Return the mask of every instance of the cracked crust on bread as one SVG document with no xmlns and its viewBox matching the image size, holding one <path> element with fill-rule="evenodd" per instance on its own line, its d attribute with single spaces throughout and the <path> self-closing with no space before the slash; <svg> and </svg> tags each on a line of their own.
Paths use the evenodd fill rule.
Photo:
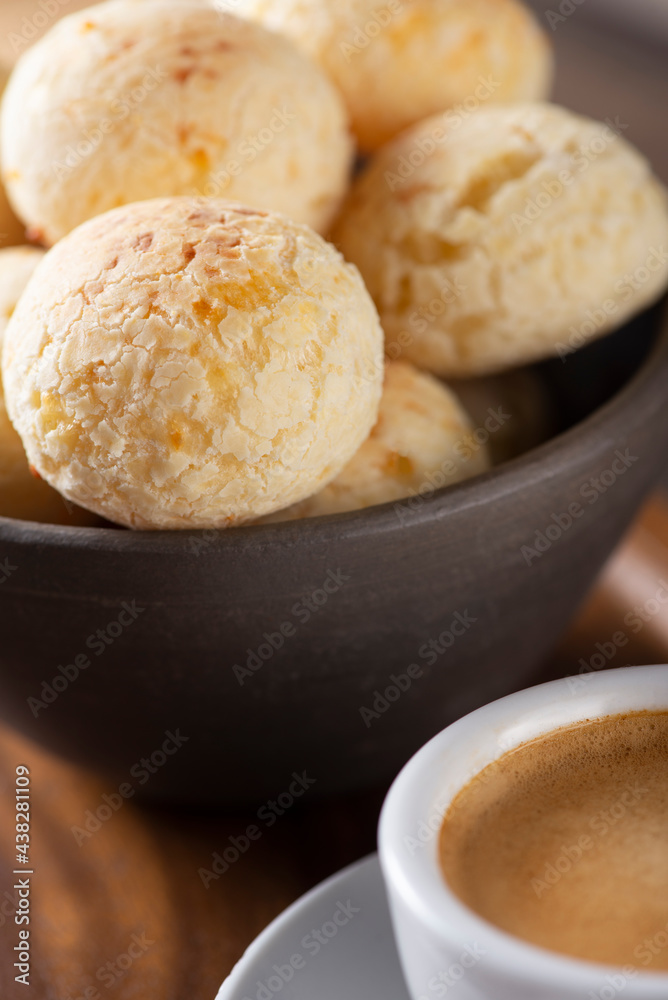
<svg viewBox="0 0 668 1000">
<path fill-rule="evenodd" d="M 7 328 L 3 364 L 8 409 L 34 467 L 65 497 L 115 522 L 135 528 L 222 528 L 247 521 L 304 499 L 335 477 L 367 437 L 377 417 L 383 376 L 382 333 L 375 308 L 356 270 L 312 230 L 278 215 L 215 199 L 161 199 L 122 207 L 86 223 L 50 251 Z"/>
<path fill-rule="evenodd" d="M 550 104 L 521 104 L 480 110 L 455 127 L 446 115 L 426 120 L 380 152 L 354 187 L 332 236 L 346 257 L 358 266 L 377 305 L 387 337 L 389 357 L 403 358 L 446 378 L 464 378 L 503 371 L 558 354 L 565 355 L 617 327 L 658 298 L 668 283 L 668 205 L 665 189 L 653 175 L 647 160 L 616 131 L 613 123 L 599 123 Z"/>
</svg>

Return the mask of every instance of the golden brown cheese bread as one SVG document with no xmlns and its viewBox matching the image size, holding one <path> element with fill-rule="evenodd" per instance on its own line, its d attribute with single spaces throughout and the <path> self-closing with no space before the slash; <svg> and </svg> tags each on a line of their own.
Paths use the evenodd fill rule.
<svg viewBox="0 0 668 1000">
<path fill-rule="evenodd" d="M 65 501 L 57 492 L 32 473 L 20 438 L 9 420 L 0 385 L 0 516 L 49 523 L 77 525 L 91 524 L 96 520 L 86 512 Z M 20 298 L 35 270 L 44 255 L 44 251 L 25 246 L 0 250 L 0 354 L 6 328 Z"/>
<path fill-rule="evenodd" d="M 380 151 L 356 183 L 332 237 L 349 260 L 358 266 L 379 310 L 391 357 L 404 359 L 447 378 L 462 378 L 499 372 L 572 350 L 620 325 L 659 297 L 668 282 L 668 201 L 646 160 L 615 130 L 614 123 L 599 123 L 549 104 L 522 104 L 483 109 L 455 125 L 446 114 L 423 122 Z"/>
<path fill-rule="evenodd" d="M 111 0 L 64 18 L 20 58 L 9 83 L 3 104 L 1 141 L 3 174 L 14 206 L 42 242 L 49 246 L 86 220 L 120 205 L 160 196 L 199 195 L 233 199 L 285 214 L 325 232 L 348 186 L 352 149 L 346 113 L 338 93 L 323 73 L 288 40 L 253 23 L 188 0 L 156 0 L 150 3 Z"/>
<path fill-rule="evenodd" d="M 548 99 L 553 78 L 553 61 L 550 44 L 527 7 L 515 0 L 307 0 L 216 0 L 216 5 L 253 18 L 272 29 L 283 32 L 318 62 L 342 93 L 361 149 L 369 153 L 418 121 L 443 110 L 460 106 L 467 112 L 486 103 Z"/>
<path fill-rule="evenodd" d="M 7 407 L 35 469 L 65 497 L 113 521 L 134 528 L 222 528 L 250 520 L 306 498 L 336 476 L 366 439 L 377 418 L 383 378 L 383 337 L 375 308 L 356 269 L 313 231 L 282 216 L 215 199 L 177 198 L 155 200 L 123 207 L 89 221 L 51 249 L 19 303 L 6 331 L 3 370 Z"/>
<path fill-rule="evenodd" d="M 265 520 L 274 522 L 344 512 L 408 498 L 433 495 L 434 491 L 480 474 L 491 467 L 486 443 L 475 436 L 473 424 L 455 395 L 441 382 L 406 363 L 389 361 L 386 366 L 383 392 L 378 419 L 367 440 L 334 480 L 314 496 Z"/>
</svg>

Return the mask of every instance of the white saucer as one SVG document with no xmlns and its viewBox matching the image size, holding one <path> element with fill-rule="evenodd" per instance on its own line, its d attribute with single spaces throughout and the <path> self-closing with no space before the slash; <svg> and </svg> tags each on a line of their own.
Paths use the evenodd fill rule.
<svg viewBox="0 0 668 1000">
<path fill-rule="evenodd" d="M 384 887 L 377 855 L 347 868 L 318 886 L 295 903 L 269 925 L 248 949 L 220 989 L 217 1000 L 366 1000 L 409 1000 L 395 947 Z"/>
</svg>

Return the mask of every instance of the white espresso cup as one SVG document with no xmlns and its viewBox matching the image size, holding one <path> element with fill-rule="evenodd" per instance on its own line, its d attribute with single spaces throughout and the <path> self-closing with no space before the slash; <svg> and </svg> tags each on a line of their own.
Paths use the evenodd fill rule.
<svg viewBox="0 0 668 1000">
<path fill-rule="evenodd" d="M 637 966 L 614 967 L 575 959 L 531 944 L 496 927 L 468 908 L 449 888 L 442 873 L 438 855 L 439 835 L 444 816 L 455 796 L 489 764 L 520 744 L 579 721 L 645 710 L 668 711 L 668 665 L 608 670 L 552 682 L 501 699 L 464 717 L 436 736 L 408 762 L 390 789 L 380 818 L 379 851 L 401 963 L 412 1000 L 576 1000 L 668 1000 L 668 974 L 648 973 L 640 960 Z M 668 927 L 658 928 L 654 948 L 668 947 Z"/>
</svg>

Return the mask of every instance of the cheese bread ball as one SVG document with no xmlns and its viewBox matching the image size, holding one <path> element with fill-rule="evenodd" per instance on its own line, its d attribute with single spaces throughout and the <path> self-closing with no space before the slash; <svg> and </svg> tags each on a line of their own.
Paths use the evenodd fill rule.
<svg viewBox="0 0 668 1000">
<path fill-rule="evenodd" d="M 480 110 L 454 128 L 445 115 L 427 120 L 381 151 L 355 185 L 333 236 L 348 260 L 357 264 L 378 307 L 387 336 L 389 357 L 406 359 L 443 377 L 462 378 L 499 372 L 557 354 L 564 355 L 619 326 L 660 296 L 668 280 L 668 204 L 665 190 L 655 178 L 647 161 L 612 128 L 552 105 L 522 104 Z"/>
<path fill-rule="evenodd" d="M 375 309 L 356 269 L 313 231 L 281 216 L 217 199 L 179 198 L 155 200 L 122 207 L 84 224 L 50 250 L 8 325 L 3 362 L 7 408 L 33 465 L 61 494 L 110 520 L 134 528 L 222 528 L 261 516 L 309 496 L 335 477 L 365 440 L 376 420 L 382 385 L 382 333 Z"/>
<path fill-rule="evenodd" d="M 92 523 L 94 519 L 87 513 L 69 504 L 54 490 L 31 472 L 22 442 L 12 425 L 6 411 L 3 394 L 0 387 L 0 516 L 41 522 L 79 525 Z M 18 247 L 0 250 L 0 352 L 6 328 L 19 299 L 38 264 L 44 255 L 44 251 L 29 247 Z"/>
<path fill-rule="evenodd" d="M 88 219 L 120 205 L 160 196 L 199 195 L 238 200 L 283 213 L 320 231 L 326 230 L 348 185 L 352 151 L 346 113 L 338 93 L 322 72 L 287 40 L 251 22 L 187 0 L 156 0 L 150 3 L 114 0 L 65 17 L 19 59 L 5 94 L 1 124 L 2 170 L 11 200 L 36 237 L 49 246 Z"/>
<path fill-rule="evenodd" d="M 4 186 L 0 182 L 0 248 L 18 245 L 25 243 L 25 227 L 15 214 L 9 202 Z M 0 95 L 4 92 L 9 75 L 9 70 L 0 63 Z"/>
<path fill-rule="evenodd" d="M 530 369 L 519 369 L 497 375 L 451 382 L 450 386 L 477 428 L 483 428 L 489 431 L 488 448 L 493 465 L 498 465 L 524 454 L 549 439 L 555 431 L 558 425 L 552 400 L 546 384 L 538 373 Z"/>
<path fill-rule="evenodd" d="M 367 0 L 215 0 L 218 6 L 255 18 L 269 28 L 285 33 L 320 64 L 343 94 L 358 142 L 364 151 L 371 152 L 419 120 L 460 104 L 468 111 L 490 101 L 542 100 L 549 96 L 553 74 L 552 50 L 532 14 L 517 0 Z"/>
<path fill-rule="evenodd" d="M 431 494 L 437 489 L 480 474 L 490 467 L 487 447 L 472 436 L 473 425 L 454 394 L 441 382 L 406 363 L 389 361 L 386 367 L 383 393 L 377 422 L 366 441 L 337 477 L 316 495 L 265 520 L 273 522 L 344 512 L 399 500 L 418 494 Z"/>
</svg>

